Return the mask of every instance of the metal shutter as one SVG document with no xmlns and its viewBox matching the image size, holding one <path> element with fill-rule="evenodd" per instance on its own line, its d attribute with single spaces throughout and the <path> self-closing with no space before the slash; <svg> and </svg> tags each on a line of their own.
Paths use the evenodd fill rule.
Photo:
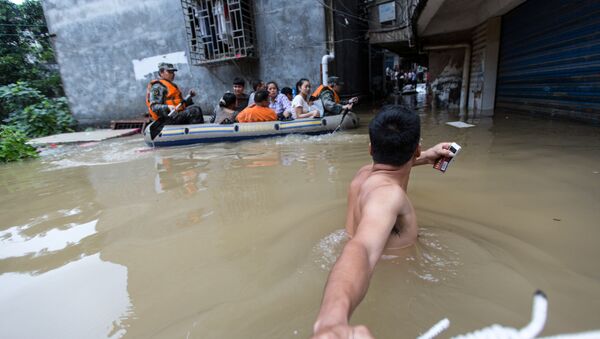
<svg viewBox="0 0 600 339">
<path fill-rule="evenodd" d="M 496 109 L 502 111 L 524 113 L 549 117 L 564 118 L 600 123 L 600 1 L 595 0 L 571 1 L 553 0 L 529 0 L 506 15 L 502 18 L 502 33 L 496 99 Z"/>
</svg>

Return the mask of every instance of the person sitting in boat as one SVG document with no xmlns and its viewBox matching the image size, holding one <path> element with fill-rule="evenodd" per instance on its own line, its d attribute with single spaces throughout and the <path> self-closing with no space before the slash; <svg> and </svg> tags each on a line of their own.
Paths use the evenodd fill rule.
<svg viewBox="0 0 600 339">
<path fill-rule="evenodd" d="M 249 105 L 254 104 L 255 102 L 254 97 L 257 91 L 261 90 L 265 90 L 266 88 L 265 84 L 262 80 L 258 79 L 256 81 L 255 79 L 252 83 L 253 92 L 249 95 L 248 104 Z"/>
<path fill-rule="evenodd" d="M 292 115 L 294 119 L 301 118 L 316 118 L 320 117 L 319 111 L 315 109 L 311 109 L 308 102 L 310 95 L 310 80 L 303 78 L 297 82 L 296 86 L 297 94 L 292 101 Z"/>
<path fill-rule="evenodd" d="M 323 117 L 325 113 L 323 105 L 321 100 L 317 97 L 311 95 L 309 98 L 308 102 L 310 110 L 316 110 L 318 111 L 318 115 L 319 117 Z"/>
<path fill-rule="evenodd" d="M 264 90 L 261 90 L 256 93 L 255 98 L 255 104 L 249 106 L 240 112 L 237 116 L 237 121 L 241 123 L 256 122 L 275 121 L 277 120 L 277 116 L 274 110 L 272 110 L 269 106 L 268 92 Z"/>
<path fill-rule="evenodd" d="M 236 97 L 233 93 L 227 92 L 223 96 L 219 101 L 219 103 L 215 111 L 215 119 L 214 123 L 219 124 L 231 124 L 235 122 L 235 119 L 238 112 L 235 111 L 236 105 Z"/>
<path fill-rule="evenodd" d="M 285 87 L 281 89 L 281 94 L 285 95 L 291 103 L 291 102 L 293 99 L 293 90 L 289 87 Z"/>
<path fill-rule="evenodd" d="M 191 89 L 189 93 L 190 97 L 185 101 L 179 88 L 173 81 L 177 70 L 173 64 L 162 62 L 158 64 L 159 74 L 159 79 L 154 79 L 148 84 L 146 98 L 146 103 L 149 113 L 153 120 L 165 119 L 165 124 L 179 125 L 182 124 L 199 124 L 204 123 L 202 111 L 200 107 L 194 104 L 191 98 L 197 94 Z M 169 113 L 177 108 L 178 113 L 170 117 Z"/>
<path fill-rule="evenodd" d="M 278 120 L 292 120 L 291 107 L 291 103 L 287 96 L 279 92 L 278 84 L 274 81 L 267 82 L 267 91 L 269 94 L 269 108 L 273 109 L 277 115 Z"/>
<path fill-rule="evenodd" d="M 248 106 L 249 97 L 248 96 L 244 91 L 245 87 L 245 82 L 242 78 L 236 77 L 233 81 L 233 92 L 236 96 L 236 111 L 240 112 L 242 110 Z"/>
<path fill-rule="evenodd" d="M 343 83 L 339 77 L 335 76 L 330 76 L 328 79 L 328 86 L 320 85 L 312 95 L 321 99 L 324 109 L 325 116 L 341 114 L 343 110 L 351 110 L 354 104 L 359 100 L 356 96 L 347 101 L 342 101 L 339 96 L 342 89 Z"/>
</svg>

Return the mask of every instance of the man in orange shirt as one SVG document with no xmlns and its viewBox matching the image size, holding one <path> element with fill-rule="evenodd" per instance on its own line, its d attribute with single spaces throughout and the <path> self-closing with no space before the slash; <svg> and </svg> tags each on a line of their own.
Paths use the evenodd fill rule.
<svg viewBox="0 0 600 339">
<path fill-rule="evenodd" d="M 255 104 L 251 105 L 244 109 L 238 114 L 236 118 L 238 122 L 243 123 L 252 122 L 256 122 L 277 121 L 277 116 L 275 111 L 270 108 L 269 109 L 268 92 L 264 90 L 256 91 L 255 97 L 254 95 Z"/>
</svg>

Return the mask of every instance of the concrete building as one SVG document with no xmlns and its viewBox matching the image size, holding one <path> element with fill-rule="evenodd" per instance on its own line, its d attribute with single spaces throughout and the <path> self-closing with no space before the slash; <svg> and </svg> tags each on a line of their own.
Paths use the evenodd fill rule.
<svg viewBox="0 0 600 339">
<path fill-rule="evenodd" d="M 324 55 L 335 53 L 335 58 L 327 64 L 329 73 L 346 77 L 349 93 L 358 94 L 367 92 L 367 67 L 356 67 L 357 63 L 368 63 L 367 45 L 360 28 L 366 24 L 350 13 L 358 12 L 359 1 L 323 0 L 316 1 L 230 0 L 155 0 L 139 1 L 117 0 L 43 0 L 43 8 L 54 45 L 66 94 L 72 111 L 82 126 L 95 125 L 107 125 L 110 120 L 138 118 L 146 111 L 145 96 L 147 83 L 157 75 L 157 64 L 162 61 L 174 63 L 179 70 L 175 81 L 185 93 L 192 88 L 197 89 L 198 95 L 194 100 L 202 105 L 205 112 L 211 112 L 224 92 L 231 90 L 233 77 L 240 76 L 247 80 L 247 93 L 251 90 L 250 81 L 254 79 L 275 80 L 279 85 L 293 87 L 300 78 L 307 77 L 316 86 L 321 80 L 321 63 Z"/>
<path fill-rule="evenodd" d="M 600 119 L 600 18 L 600 2 L 592 0 L 563 1 L 557 0 L 499 0 L 495 1 L 473 0 L 403 0 L 391 2 L 387 0 L 371 0 L 366 3 L 370 19 L 369 38 L 372 45 L 389 49 L 406 58 L 422 61 L 423 55 L 429 69 L 429 80 L 433 93 L 433 104 L 455 106 L 463 111 L 486 112 L 516 112 L 555 118 L 565 118 L 598 123 Z"/>
</svg>

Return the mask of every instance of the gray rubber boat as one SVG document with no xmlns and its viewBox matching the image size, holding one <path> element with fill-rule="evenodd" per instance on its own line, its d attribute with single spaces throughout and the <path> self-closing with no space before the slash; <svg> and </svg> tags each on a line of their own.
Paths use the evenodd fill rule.
<svg viewBox="0 0 600 339">
<path fill-rule="evenodd" d="M 150 146 L 159 147 L 185 145 L 200 143 L 209 143 L 229 141 L 237 141 L 294 134 L 306 134 L 313 135 L 330 133 L 337 129 L 344 130 L 357 128 L 360 122 L 358 116 L 350 112 L 345 115 L 328 116 L 317 119 L 313 118 L 288 121 L 277 121 L 250 123 L 220 124 L 165 125 L 161 132 L 153 141 L 150 137 L 150 124 L 144 131 L 144 140 Z"/>
</svg>

